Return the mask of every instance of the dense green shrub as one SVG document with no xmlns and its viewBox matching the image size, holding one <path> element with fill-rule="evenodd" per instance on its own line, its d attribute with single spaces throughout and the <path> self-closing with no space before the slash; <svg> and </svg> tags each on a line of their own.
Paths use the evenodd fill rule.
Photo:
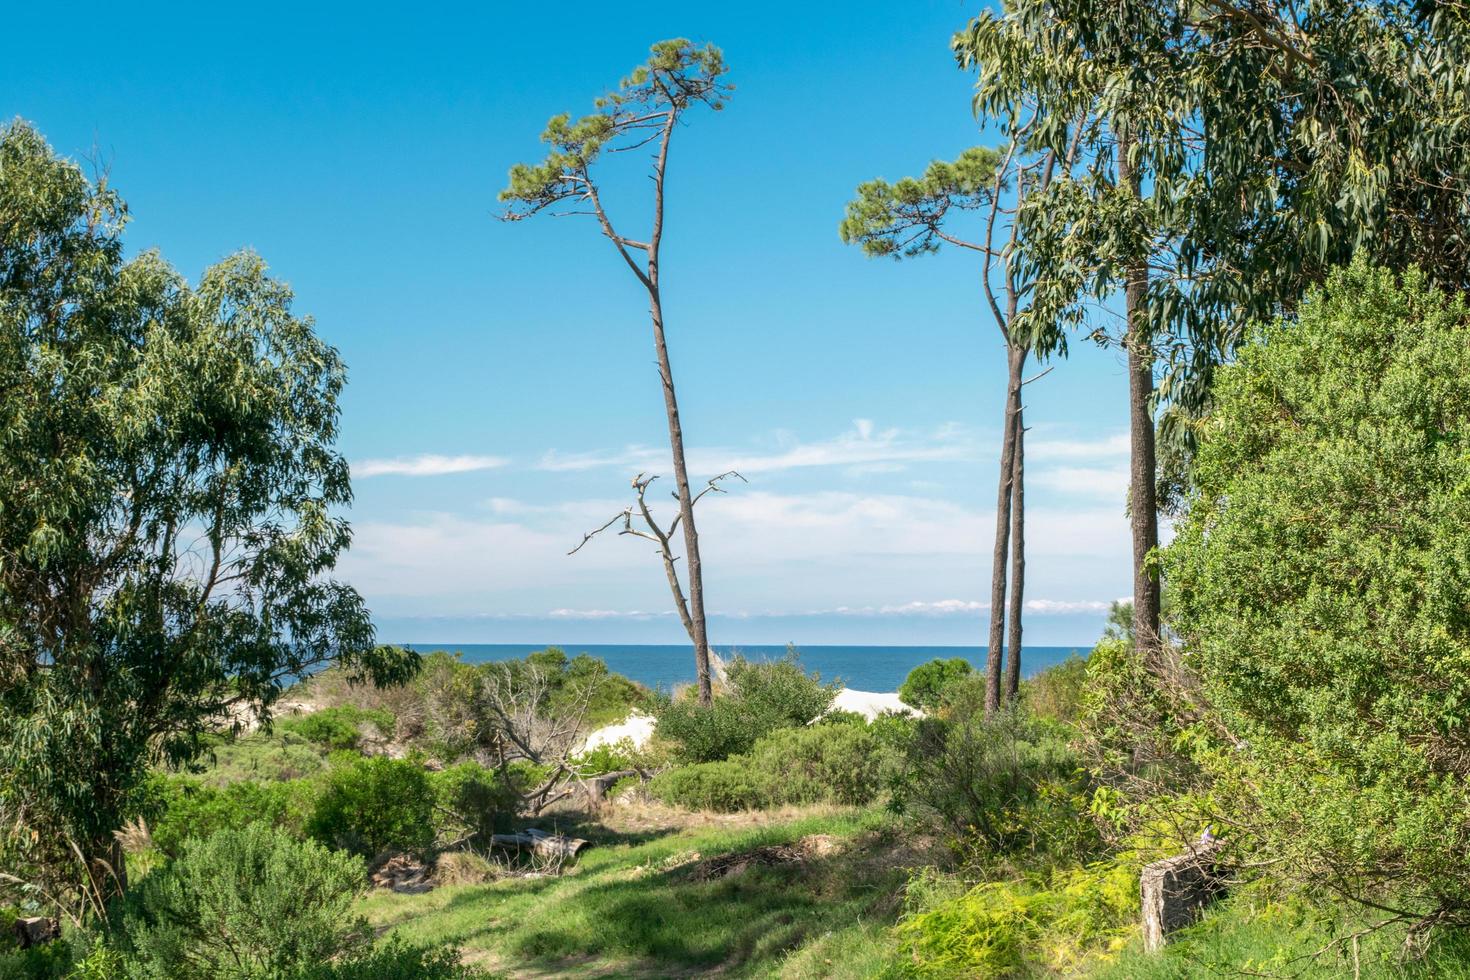
<svg viewBox="0 0 1470 980">
<path fill-rule="evenodd" d="M 416 762 L 369 756 L 335 768 L 328 774 L 305 828 L 309 836 L 335 847 L 346 849 L 370 859 L 389 851 L 425 852 L 433 843 L 435 834 L 434 812 L 435 794 L 424 768 Z"/>
<path fill-rule="evenodd" d="M 1022 682 L 1021 695 L 1027 711 L 1039 719 L 1066 724 L 1075 724 L 1083 714 L 1088 674 L 1088 659 L 1073 653 L 1061 663 L 1051 666 Z"/>
<path fill-rule="evenodd" d="M 520 767 L 513 767 L 507 775 L 485 768 L 474 762 L 464 762 L 428 776 L 434 796 L 436 825 L 442 837 L 449 840 L 486 843 L 491 834 L 507 831 L 520 797 L 520 791 L 528 780 Z"/>
<path fill-rule="evenodd" d="M 650 793 L 665 802 L 693 809 L 732 811 L 790 804 L 832 803 L 861 806 L 874 801 L 898 765 L 901 754 L 869 726 L 860 721 L 779 729 L 758 740 L 750 753 L 715 762 L 693 764 L 665 771 L 649 782 Z"/>
<path fill-rule="evenodd" d="M 330 750 L 355 749 L 359 746 L 365 724 L 371 724 L 382 737 L 391 738 L 394 733 L 394 716 L 384 709 L 365 709 L 350 705 L 338 705 L 302 716 L 285 718 L 276 722 L 277 729 L 298 734 L 309 741 L 323 746 Z"/>
<path fill-rule="evenodd" d="M 286 976 L 348 952 L 365 949 L 372 936 L 365 920 L 353 913 L 355 902 L 366 886 L 362 861 L 309 841 L 299 841 L 280 831 L 257 823 L 242 830 L 226 830 L 207 838 L 187 840 L 177 857 L 142 879 L 130 891 L 116 914 L 120 947 L 127 955 L 133 976 L 155 980 L 222 980 Z"/>
<path fill-rule="evenodd" d="M 299 836 L 313 801 L 314 787 L 309 781 L 265 782 L 246 781 L 215 787 L 187 777 L 173 777 L 164 781 L 160 811 L 151 824 L 151 840 L 164 854 L 177 855 L 186 839 L 209 836 L 218 831 L 229 829 L 239 830 L 250 824 L 259 822 L 284 829 Z"/>
<path fill-rule="evenodd" d="M 946 701 L 946 693 L 953 684 L 969 676 L 973 671 L 972 665 L 964 658 L 957 657 L 946 659 L 934 659 L 912 669 L 899 689 L 898 693 L 901 700 L 906 704 L 925 711 L 935 711 Z"/>
<path fill-rule="evenodd" d="M 819 674 L 809 674 L 802 669 L 794 649 L 779 661 L 752 662 L 738 656 L 727 666 L 728 688 L 705 707 L 692 698 L 668 699 L 658 707 L 658 733 L 675 744 L 678 757 L 685 762 L 710 762 L 747 752 L 759 738 L 777 729 L 796 727 L 810 723 L 829 708 L 841 685 L 821 683 Z"/>
<path fill-rule="evenodd" d="M 904 976 L 946 978 L 1075 975 L 1090 955 L 1105 954 L 1120 948 L 1138 918 L 1138 865 L 1127 857 L 1116 861 L 1057 871 L 1020 880 L 986 882 L 956 894 L 945 895 L 953 887 L 930 872 L 910 883 L 909 895 L 910 910 L 897 929 Z"/>
<path fill-rule="evenodd" d="M 1199 428 L 1190 509 L 1164 559 L 1179 611 L 1175 624 L 1228 738 L 1215 760 L 1215 770 L 1243 794 L 1237 814 L 1294 873 L 1331 881 L 1334 888 L 1362 896 L 1393 888 L 1394 906 L 1462 925 L 1470 915 L 1470 756 L 1465 749 L 1470 713 L 1470 347 L 1470 313 L 1464 298 L 1439 294 L 1415 271 L 1396 277 L 1355 263 L 1305 303 L 1295 324 L 1277 323 L 1263 331 L 1217 379 L 1212 415 Z"/>
<path fill-rule="evenodd" d="M 1019 707 L 987 714 L 984 709 L 984 681 L 978 675 L 953 687 L 945 716 L 921 719 L 915 723 L 906 762 L 895 775 L 893 800 L 895 807 L 943 833 L 957 850 L 1011 851 L 1016 849 L 1077 851 L 1089 849 L 1094 838 L 1088 822 L 1079 765 L 1062 732 L 1029 716 Z"/>
<path fill-rule="evenodd" d="M 660 773 L 648 783 L 648 791 L 653 797 L 669 804 L 696 810 L 711 810 L 719 812 L 732 812 L 766 806 L 770 798 L 771 780 L 766 774 L 755 772 L 743 758 L 680 766 Z"/>
<path fill-rule="evenodd" d="M 777 730 L 757 742 L 749 755 L 738 760 L 764 776 L 769 783 L 768 800 L 775 804 L 794 804 L 828 802 L 849 805 L 864 805 L 873 801 L 883 786 L 888 767 L 879 741 L 864 723 L 849 723 Z"/>
<path fill-rule="evenodd" d="M 293 732 L 281 731 L 269 733 L 259 731 L 237 738 L 220 739 L 209 746 L 201 780 L 218 787 L 242 780 L 283 781 L 316 775 L 327 768 L 322 748 Z"/>
</svg>

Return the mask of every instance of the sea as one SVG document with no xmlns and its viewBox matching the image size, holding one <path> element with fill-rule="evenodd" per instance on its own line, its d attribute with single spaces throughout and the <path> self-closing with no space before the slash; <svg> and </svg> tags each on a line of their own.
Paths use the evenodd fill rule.
<svg viewBox="0 0 1470 980">
<path fill-rule="evenodd" d="M 420 653 L 445 651 L 458 654 L 468 664 L 520 658 L 549 646 L 559 646 L 570 655 L 585 653 L 604 660 L 610 670 L 652 688 L 670 689 L 696 680 L 692 651 L 688 645 L 470 644 L 405 643 Z M 963 657 L 978 669 L 983 669 L 987 653 L 984 646 L 863 646 L 813 645 L 796 648 L 803 666 L 826 680 L 839 680 L 850 689 L 874 692 L 896 691 L 912 668 L 933 659 Z M 1086 657 L 1088 650 L 1083 647 L 1057 646 L 1022 646 L 1022 673 L 1027 677 L 1076 655 Z M 788 652 L 785 645 L 754 645 L 750 646 L 715 646 L 716 653 L 727 660 L 738 654 L 749 660 L 779 659 Z"/>
</svg>

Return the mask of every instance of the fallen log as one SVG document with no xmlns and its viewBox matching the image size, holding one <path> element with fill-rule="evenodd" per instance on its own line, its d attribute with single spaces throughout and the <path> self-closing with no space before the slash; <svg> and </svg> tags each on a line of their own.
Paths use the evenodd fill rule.
<svg viewBox="0 0 1470 980">
<path fill-rule="evenodd" d="M 1204 907 L 1220 896 L 1225 886 L 1217 871 L 1215 858 L 1222 845 L 1220 841 L 1207 835 L 1187 853 L 1152 863 L 1144 867 L 1141 877 L 1142 920 L 1145 950 L 1155 953 L 1163 948 L 1170 933 L 1194 922 Z"/>
<path fill-rule="evenodd" d="M 557 834 L 551 834 L 537 829 L 532 828 L 512 834 L 494 834 L 491 838 L 491 846 L 509 850 L 530 851 L 541 856 L 570 858 L 575 856 L 588 843 L 585 839 L 571 838 Z"/>
</svg>

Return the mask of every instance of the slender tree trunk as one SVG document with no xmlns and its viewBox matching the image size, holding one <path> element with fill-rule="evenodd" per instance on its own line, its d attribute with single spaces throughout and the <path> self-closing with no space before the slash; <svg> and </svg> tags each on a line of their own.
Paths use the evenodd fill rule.
<svg viewBox="0 0 1470 980">
<path fill-rule="evenodd" d="M 1126 346 L 1128 360 L 1131 458 L 1129 502 L 1134 574 L 1133 619 L 1135 646 L 1144 653 L 1156 652 L 1159 643 L 1160 611 L 1159 583 L 1149 566 L 1148 557 L 1158 544 L 1155 429 L 1152 414 L 1153 379 L 1152 346 L 1146 306 L 1148 275 L 1146 259 L 1142 255 L 1128 264 L 1125 290 Z M 1129 159 L 1130 138 L 1120 135 L 1117 148 L 1118 180 L 1136 198 L 1140 193 L 1140 180 Z"/>
<path fill-rule="evenodd" d="M 689 597 L 689 634 L 695 650 L 699 702 L 708 705 L 712 699 L 711 675 L 698 536 L 686 463 L 681 423 L 665 336 L 659 293 L 656 287 L 650 291 L 650 308 L 659 371 L 663 389 L 671 450 L 686 554 Z"/>
<path fill-rule="evenodd" d="M 1011 487 L 1012 498 L 1010 544 L 1011 562 L 1008 621 L 1006 677 L 1004 694 L 1007 702 L 1014 702 L 1018 694 L 1022 663 L 1022 617 L 1024 597 L 1025 557 L 1024 522 L 1024 424 L 1022 407 L 1018 406 L 1016 416 L 1016 428 Z"/>
<path fill-rule="evenodd" d="M 1005 630 L 1007 569 L 1011 521 L 1012 481 L 1020 403 L 1021 377 L 1026 351 L 1014 345 L 1007 346 L 1008 379 L 998 483 L 996 525 L 992 562 L 992 582 L 987 657 L 986 712 L 994 712 L 1001 703 L 1003 653 Z"/>
</svg>

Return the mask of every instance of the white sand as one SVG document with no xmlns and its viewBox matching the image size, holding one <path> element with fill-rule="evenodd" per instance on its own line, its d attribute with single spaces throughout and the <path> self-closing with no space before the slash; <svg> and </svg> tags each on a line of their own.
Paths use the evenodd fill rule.
<svg viewBox="0 0 1470 980">
<path fill-rule="evenodd" d="M 642 749 L 651 737 L 657 722 L 654 717 L 635 710 L 627 719 L 620 723 L 603 727 L 590 733 L 583 745 L 582 751 L 588 751 L 604 745 L 613 745 L 624 739 L 629 739 L 635 748 Z"/>
<path fill-rule="evenodd" d="M 897 693 L 867 692 L 843 688 L 837 695 L 832 705 L 832 710 L 848 711 L 860 714 L 870 721 L 885 712 L 891 712 L 921 716 L 921 712 L 902 702 Z"/>
<path fill-rule="evenodd" d="M 836 696 L 830 710 L 855 712 L 869 721 L 886 712 L 922 716 L 923 712 L 904 704 L 896 693 L 866 692 L 843 688 Z M 586 752 L 604 745 L 614 745 L 624 739 L 630 740 L 635 748 L 642 749 L 652 736 L 657 723 L 654 717 L 635 710 L 627 719 L 620 723 L 599 728 L 588 735 L 580 750 Z"/>
</svg>

